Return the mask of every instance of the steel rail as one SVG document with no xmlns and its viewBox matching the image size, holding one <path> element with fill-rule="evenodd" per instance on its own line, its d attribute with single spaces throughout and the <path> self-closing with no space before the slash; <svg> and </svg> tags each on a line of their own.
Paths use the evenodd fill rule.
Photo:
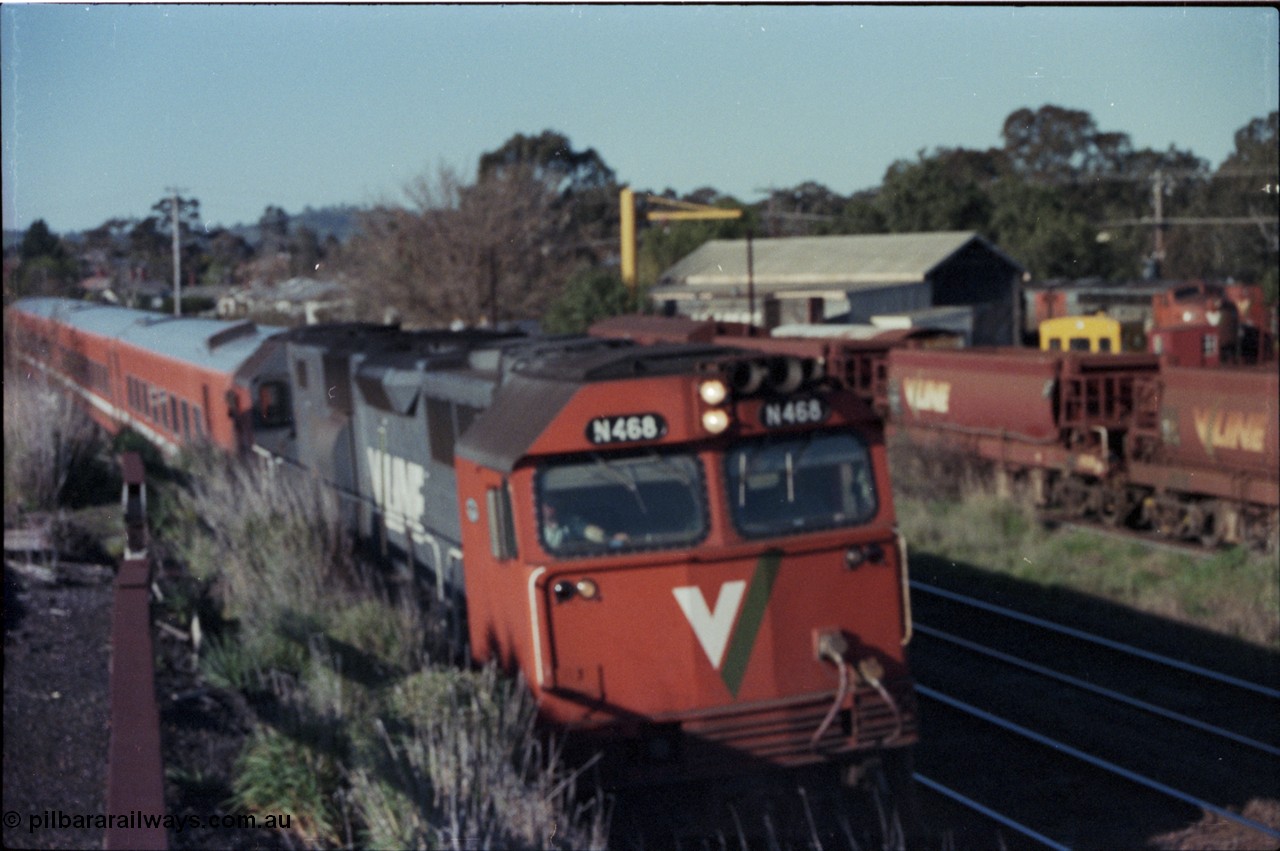
<svg viewBox="0 0 1280 851">
<path fill-rule="evenodd" d="M 1106 760 L 1092 755 L 989 712 L 917 683 L 916 688 L 917 693 L 1006 730 L 1098 768 L 1168 796 L 1216 814 L 1221 817 L 1279 840 L 1280 830 L 1226 809 Z"/>
<path fill-rule="evenodd" d="M 913 590 L 917 590 L 1012 619 L 1135 656 L 1271 698 L 1280 700 L 1280 690 L 1251 682 L 1169 657 L 1029 615 L 1001 606 L 914 580 L 909 583 Z"/>
<path fill-rule="evenodd" d="M 916 782 L 933 791 L 981 814 L 986 817 L 1003 825 L 1056 851 L 1070 851 L 1070 847 L 1047 837 L 1024 825 L 920 773 L 913 773 L 912 777 Z"/>
<path fill-rule="evenodd" d="M 1028 671 L 1089 692 L 1238 743 L 1274 756 L 1280 756 L 1280 747 L 1253 739 L 1226 729 L 1089 682 L 1006 653 L 992 649 L 952 634 L 917 623 L 916 631 Z"/>
</svg>

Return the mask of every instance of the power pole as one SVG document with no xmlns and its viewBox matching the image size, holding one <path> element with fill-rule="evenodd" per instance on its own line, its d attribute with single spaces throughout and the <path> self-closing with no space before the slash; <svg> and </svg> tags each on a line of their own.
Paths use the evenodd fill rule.
<svg viewBox="0 0 1280 851">
<path fill-rule="evenodd" d="M 173 262 L 173 287 L 174 291 L 173 300 L 173 310 L 175 318 L 181 316 L 180 292 L 181 288 L 180 229 L 180 207 L 181 201 L 179 193 L 185 190 L 170 186 L 166 191 L 170 193 L 171 201 L 172 246 Z"/>
</svg>

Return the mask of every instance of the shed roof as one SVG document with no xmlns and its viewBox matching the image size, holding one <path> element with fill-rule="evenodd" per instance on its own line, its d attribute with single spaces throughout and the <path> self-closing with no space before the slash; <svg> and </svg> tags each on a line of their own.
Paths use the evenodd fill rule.
<svg viewBox="0 0 1280 851">
<path fill-rule="evenodd" d="M 924 282 L 933 271 L 971 244 L 977 244 L 1018 271 L 1023 267 L 974 231 L 777 238 L 752 240 L 752 277 L 755 286 L 776 290 L 831 289 L 855 289 Z M 716 240 L 708 242 L 667 270 L 652 294 L 671 296 L 687 290 L 739 287 L 747 284 L 747 240 Z"/>
</svg>

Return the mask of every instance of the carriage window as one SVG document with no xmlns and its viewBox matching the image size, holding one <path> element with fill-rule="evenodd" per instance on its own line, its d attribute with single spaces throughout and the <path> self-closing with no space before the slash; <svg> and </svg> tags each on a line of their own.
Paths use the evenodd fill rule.
<svg viewBox="0 0 1280 851">
<path fill-rule="evenodd" d="M 562 461 L 542 467 L 536 478 L 541 543 L 544 549 L 556 555 L 575 556 L 692 545 L 704 537 L 708 528 L 704 481 L 700 464 L 691 454 L 661 454 L 654 452 L 641 455 L 599 455 Z"/>
<path fill-rule="evenodd" d="M 870 456 L 862 440 L 850 432 L 829 432 L 789 438 L 756 440 L 740 444 L 725 456 L 726 485 L 735 528 L 745 537 L 765 537 L 859 524 L 869 521 L 879 509 Z"/>
<path fill-rule="evenodd" d="M 1111 339 L 1104 337 L 1099 339 L 1099 352 L 1110 352 L 1112 349 L 1112 344 Z"/>
<path fill-rule="evenodd" d="M 263 381 L 257 387 L 257 402 L 254 408 L 255 426 L 260 427 L 276 427 L 287 425 L 292 421 L 287 388 L 283 381 Z"/>
</svg>

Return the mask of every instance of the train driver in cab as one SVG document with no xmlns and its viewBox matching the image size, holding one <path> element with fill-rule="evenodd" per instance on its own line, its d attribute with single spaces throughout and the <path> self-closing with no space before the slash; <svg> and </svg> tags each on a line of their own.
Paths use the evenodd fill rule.
<svg viewBox="0 0 1280 851">
<path fill-rule="evenodd" d="M 619 546 L 626 541 L 628 536 L 624 533 L 609 534 L 598 525 L 586 522 L 581 516 L 570 511 L 562 511 L 557 500 L 548 499 L 542 502 L 542 535 L 544 543 L 550 551 L 559 552 L 576 544 Z"/>
</svg>

